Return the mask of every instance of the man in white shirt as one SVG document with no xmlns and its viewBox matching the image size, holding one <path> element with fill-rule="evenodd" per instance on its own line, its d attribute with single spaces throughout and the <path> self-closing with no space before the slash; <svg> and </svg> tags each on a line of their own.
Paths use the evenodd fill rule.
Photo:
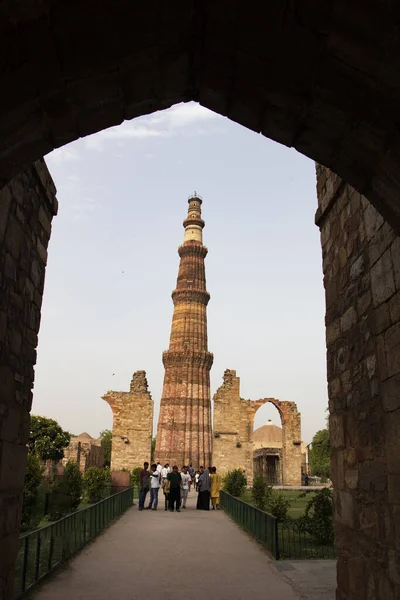
<svg viewBox="0 0 400 600">
<path fill-rule="evenodd" d="M 168 463 L 166 464 L 165 464 L 161 471 L 161 483 L 162 485 L 165 479 L 166 481 L 168 473 L 169 472 L 168 467 L 169 467 Z"/>
<path fill-rule="evenodd" d="M 158 496 L 160 485 L 160 474 L 157 469 L 157 465 L 153 464 L 151 467 L 150 476 L 150 502 L 147 508 L 153 510 L 157 510 L 158 504 Z"/>
<path fill-rule="evenodd" d="M 188 469 L 185 465 L 182 469 L 181 476 L 181 493 L 182 509 L 186 509 L 186 502 L 188 497 L 189 487 L 190 476 L 188 472 Z"/>
</svg>

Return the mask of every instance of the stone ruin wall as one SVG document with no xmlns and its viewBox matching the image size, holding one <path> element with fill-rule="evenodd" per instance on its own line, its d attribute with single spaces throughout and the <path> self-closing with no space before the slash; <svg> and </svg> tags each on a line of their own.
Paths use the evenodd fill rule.
<svg viewBox="0 0 400 600">
<path fill-rule="evenodd" d="M 318 207 L 316 222 L 321 232 L 326 311 L 327 368 L 332 455 L 331 472 L 334 487 L 335 535 L 339 551 L 337 600 L 355 600 L 361 598 L 379 598 L 393 600 L 400 598 L 400 239 L 367 200 L 328 169 L 317 166 Z"/>
<path fill-rule="evenodd" d="M 1 285 L 0 324 L 0 428 L 1 434 L 0 455 L 0 526 L 1 545 L 0 574 L 0 597 L 12 598 L 14 563 L 19 544 L 19 524 L 27 454 L 26 445 L 29 435 L 29 414 L 31 407 L 37 344 L 41 315 L 41 308 L 47 258 L 47 248 L 50 237 L 52 219 L 57 213 L 58 206 L 55 187 L 44 160 L 39 160 L 18 175 L 6 186 L 0 190 L 0 263 Z"/>
<path fill-rule="evenodd" d="M 240 378 L 236 376 L 236 370 L 225 370 L 223 378 L 223 383 L 214 395 L 214 433 L 213 438 L 212 461 L 218 472 L 222 475 L 233 469 L 238 468 L 244 469 L 249 482 L 252 482 L 253 464 L 253 453 L 252 437 L 254 413 L 249 400 L 243 400 L 240 396 Z"/>
<path fill-rule="evenodd" d="M 301 446 L 301 417 L 294 402 L 282 401 L 269 398 L 254 401 L 250 400 L 245 400 L 240 397 L 240 379 L 234 370 L 226 370 L 223 379 L 223 383 L 214 396 L 214 425 L 213 448 L 213 463 L 222 475 L 228 471 L 237 468 L 244 469 L 249 483 L 253 481 L 253 455 L 254 445 L 252 440 L 255 414 L 260 406 L 269 402 L 275 405 L 280 413 L 282 424 L 282 485 L 301 485 L 301 467 L 302 463 Z"/>
<path fill-rule="evenodd" d="M 82 474 L 84 474 L 89 467 L 104 467 L 104 451 L 100 441 L 93 439 L 87 442 L 72 438 L 69 445 L 64 451 L 64 457 L 62 461 L 63 466 L 69 461 L 77 463 Z"/>
<path fill-rule="evenodd" d="M 111 466 L 111 471 L 118 471 L 125 469 L 132 471 L 135 467 L 142 466 L 145 461 L 150 462 L 153 425 L 153 401 L 149 391 L 145 371 L 138 371 L 133 374 L 129 392 L 108 391 L 102 398 L 112 407 L 113 415 Z"/>
</svg>

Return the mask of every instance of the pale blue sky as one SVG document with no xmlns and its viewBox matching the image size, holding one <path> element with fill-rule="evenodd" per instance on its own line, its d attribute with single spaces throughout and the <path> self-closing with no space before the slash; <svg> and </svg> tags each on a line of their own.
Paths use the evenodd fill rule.
<svg viewBox="0 0 400 600">
<path fill-rule="evenodd" d="M 93 436 L 112 425 L 111 408 L 100 398 L 108 389 L 128 390 L 133 371 L 146 370 L 157 418 L 163 380 L 162 351 L 168 348 L 173 307 L 170 295 L 175 286 L 179 259 L 177 249 L 183 239 L 182 222 L 187 212 L 187 198 L 195 189 L 203 198 L 204 242 L 210 251 L 206 260 L 207 287 L 212 297 L 208 306 L 209 349 L 215 354 L 211 378 L 212 396 L 221 383 L 225 368 L 235 369 L 241 380 L 241 396 L 253 399 L 268 397 L 295 401 L 302 416 L 303 441 L 310 441 L 315 431 L 324 426 L 327 401 L 324 332 L 324 300 L 319 233 L 313 219 L 317 205 L 314 162 L 193 103 L 127 122 L 120 126 L 80 140 L 45 157 L 58 190 L 59 214 L 53 221 L 39 341 L 33 412 L 56 418 L 62 426 L 76 434 L 86 430 Z M 279 425 L 277 410 L 269 404 L 258 411 L 255 424 L 262 425 L 270 418 Z"/>
</svg>

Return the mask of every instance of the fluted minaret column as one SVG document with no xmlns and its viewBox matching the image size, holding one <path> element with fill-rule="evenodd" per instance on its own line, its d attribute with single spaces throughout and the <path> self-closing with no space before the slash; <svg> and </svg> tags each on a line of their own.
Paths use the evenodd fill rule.
<svg viewBox="0 0 400 600">
<path fill-rule="evenodd" d="M 158 426 L 155 459 L 165 463 L 175 464 L 179 466 L 192 464 L 197 469 L 200 465 L 209 466 L 211 459 L 211 420 L 210 371 L 213 361 L 213 354 L 208 352 L 206 308 L 210 297 L 206 289 L 204 260 L 208 252 L 202 241 L 202 231 L 205 225 L 201 217 L 201 207 L 202 201 L 196 194 L 189 198 L 188 216 L 183 223 L 185 229 L 183 245 L 179 247 L 180 264 L 176 288 L 172 294 L 174 309 L 169 348 L 163 355 L 165 373 Z"/>
</svg>

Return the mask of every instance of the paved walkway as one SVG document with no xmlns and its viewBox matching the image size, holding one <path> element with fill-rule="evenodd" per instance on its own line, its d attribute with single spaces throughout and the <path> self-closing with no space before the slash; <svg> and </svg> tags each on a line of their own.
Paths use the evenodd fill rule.
<svg viewBox="0 0 400 600">
<path fill-rule="evenodd" d="M 43 584 L 34 596 L 35 600 L 247 600 L 299 600 L 300 596 L 277 570 L 261 547 L 252 540 L 221 511 L 195 511 L 195 492 L 191 491 L 188 508 L 180 513 L 170 513 L 163 510 L 139 512 L 137 506 L 131 508 L 122 517 L 68 563 L 66 567 Z"/>
<path fill-rule="evenodd" d="M 276 568 L 292 581 L 294 587 L 300 591 L 307 599 L 314 600 L 335 600 L 336 596 L 336 560 L 296 560 L 290 561 L 284 560 L 275 562 Z"/>
</svg>

